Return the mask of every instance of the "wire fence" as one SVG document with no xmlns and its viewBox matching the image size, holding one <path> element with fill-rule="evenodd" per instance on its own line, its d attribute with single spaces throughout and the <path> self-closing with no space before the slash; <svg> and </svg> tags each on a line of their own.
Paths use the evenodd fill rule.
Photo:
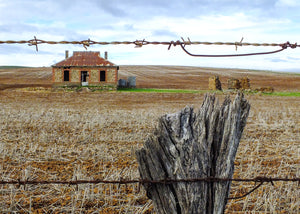
<svg viewBox="0 0 300 214">
<path fill-rule="evenodd" d="M 34 39 L 28 40 L 24 40 L 16 41 L 12 40 L 0 41 L 0 44 L 27 44 L 30 46 L 35 46 L 38 52 L 38 45 L 43 44 L 51 44 L 49 45 L 62 44 L 82 45 L 85 49 L 93 45 L 135 45 L 135 47 L 142 47 L 146 45 L 164 45 L 168 46 L 168 50 L 173 46 L 180 46 L 184 52 L 191 56 L 198 57 L 231 57 L 246 56 L 259 55 L 272 54 L 280 52 L 289 48 L 296 49 L 294 48 L 300 47 L 297 43 L 283 42 L 285 43 L 249 43 L 243 42 L 243 37 L 240 42 L 212 42 L 192 41 L 188 38 L 187 40 L 183 39 L 175 41 L 146 41 L 145 39 L 141 40 L 127 41 L 113 41 L 109 42 L 105 41 L 94 41 L 89 39 L 80 41 L 49 41 L 38 39 L 34 36 Z M 251 46 L 260 47 L 258 46 L 267 47 L 279 47 L 281 48 L 273 51 L 241 54 L 226 54 L 218 55 L 196 54 L 192 54 L 186 49 L 186 45 L 219 45 L 235 46 L 236 51 L 239 46 Z"/>
<path fill-rule="evenodd" d="M 243 198 L 253 192 L 265 183 L 270 183 L 274 186 L 274 182 L 282 181 L 283 182 L 298 182 L 298 185 L 300 185 L 300 178 L 290 178 L 268 177 L 264 177 L 258 176 L 260 177 L 250 178 L 217 178 L 213 177 L 201 178 L 174 179 L 152 180 L 135 179 L 129 180 L 125 179 L 113 180 L 98 179 L 94 180 L 73 180 L 69 181 L 55 180 L 13 180 L 7 181 L 1 180 L 0 185 L 9 185 L 7 184 L 16 185 L 19 187 L 29 185 L 45 185 L 52 184 L 69 185 L 69 186 L 73 185 L 77 186 L 81 184 L 116 184 L 121 185 L 134 184 L 138 184 L 138 192 L 139 192 L 141 184 L 162 184 L 166 185 L 174 183 L 184 183 L 207 182 L 251 182 L 260 183 L 253 188 L 253 189 L 242 195 L 237 197 L 233 197 L 227 198 L 230 200 Z"/>
<path fill-rule="evenodd" d="M 47 44 L 51 45 L 62 44 L 83 45 L 85 49 L 93 45 L 135 45 L 135 47 L 140 48 L 147 45 L 161 45 L 168 46 L 168 50 L 173 46 L 180 46 L 183 51 L 190 56 L 199 57 L 233 57 L 257 55 L 274 54 L 285 50 L 289 48 L 294 49 L 300 47 L 297 43 L 293 44 L 289 42 L 279 43 L 249 43 L 243 42 L 243 37 L 240 42 L 211 42 L 191 41 L 188 37 L 188 41 L 181 38 L 183 40 L 171 41 L 146 41 L 145 39 L 141 40 L 127 41 L 113 41 L 109 42 L 105 41 L 100 42 L 91 40 L 73 41 L 49 41 L 38 39 L 35 36 L 34 39 L 16 41 L 12 40 L 0 41 L 0 44 L 27 44 L 30 46 L 35 46 L 38 52 L 38 46 L 42 44 Z M 269 177 L 241 178 L 220 178 L 208 177 L 206 178 L 198 178 L 176 179 L 152 180 L 133 179 L 129 180 L 125 179 L 113 180 L 98 179 L 94 180 L 72 180 L 68 181 L 58 180 L 6 180 L 0 180 L 0 185 L 15 185 L 18 187 L 29 185 L 47 185 L 51 184 L 66 185 L 75 185 L 77 186 L 83 184 L 116 184 L 121 185 L 134 184 L 138 184 L 138 192 L 140 189 L 140 185 L 149 184 L 162 184 L 166 185 L 174 183 L 182 182 L 186 183 L 203 182 L 251 182 L 258 183 L 256 186 L 246 193 L 240 196 L 226 198 L 230 200 L 243 198 L 255 191 L 265 183 L 270 183 L 274 186 L 274 182 L 296 182 L 300 185 L 300 177 L 291 178 Z M 235 46 L 235 49 L 244 46 L 267 47 L 279 47 L 279 49 L 267 52 L 261 52 L 241 54 L 216 55 L 198 54 L 191 54 L 186 48 L 187 45 L 202 45 Z"/>
</svg>

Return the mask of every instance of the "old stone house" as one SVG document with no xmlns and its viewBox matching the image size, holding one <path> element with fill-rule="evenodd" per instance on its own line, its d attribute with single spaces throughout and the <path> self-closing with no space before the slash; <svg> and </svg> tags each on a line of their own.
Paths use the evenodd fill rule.
<svg viewBox="0 0 300 214">
<path fill-rule="evenodd" d="M 106 86 L 114 88 L 117 88 L 118 74 L 119 67 L 107 60 L 107 52 L 105 52 L 105 58 L 100 57 L 100 52 L 84 51 L 74 51 L 72 56 L 70 58 L 67 50 L 65 59 L 53 65 L 52 66 L 52 79 L 54 87 L 63 86 L 100 86 L 98 87 Z"/>
</svg>

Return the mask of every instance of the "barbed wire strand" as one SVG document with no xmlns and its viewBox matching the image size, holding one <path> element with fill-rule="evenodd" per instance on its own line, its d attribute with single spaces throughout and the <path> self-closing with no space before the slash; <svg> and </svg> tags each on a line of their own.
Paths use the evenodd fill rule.
<svg viewBox="0 0 300 214">
<path fill-rule="evenodd" d="M 77 179 L 69 181 L 53 180 L 38 180 L 40 181 L 34 180 L 13 180 L 7 181 L 1 180 L 0 185 L 6 185 L 11 184 L 16 185 L 19 187 L 23 185 L 25 189 L 25 185 L 39 185 L 56 184 L 67 185 L 71 186 L 72 185 L 76 185 L 76 190 L 78 187 L 78 185 L 83 184 L 119 184 L 117 185 L 126 184 L 124 185 L 131 184 L 139 184 L 138 190 L 140 188 L 140 184 L 166 184 L 164 185 L 175 183 L 183 182 L 187 183 L 200 182 L 253 182 L 258 182 L 260 183 L 244 195 L 235 197 L 230 197 L 226 199 L 230 200 L 243 198 L 253 192 L 265 183 L 270 183 L 274 186 L 274 182 L 278 181 L 289 182 L 298 182 L 300 185 L 300 178 L 294 178 L 262 177 L 258 176 L 260 177 L 240 179 L 242 178 L 216 178 L 212 177 L 204 178 L 180 179 L 175 179 L 153 180 L 146 180 L 140 179 L 126 180 L 121 178 L 120 180 L 106 180 L 102 179 L 90 180 L 77 180 Z"/>
<path fill-rule="evenodd" d="M 293 44 L 289 42 L 281 43 L 251 43 L 243 42 L 243 37 L 240 42 L 211 42 L 191 41 L 189 37 L 187 41 L 182 38 L 182 41 L 179 40 L 175 41 L 161 41 L 163 42 L 156 41 L 146 41 L 145 39 L 141 40 L 129 41 L 113 41 L 109 42 L 105 41 L 101 42 L 94 41 L 89 39 L 80 41 L 49 41 L 38 39 L 34 35 L 34 39 L 28 40 L 24 40 L 16 41 L 12 40 L 0 41 L 0 44 L 27 44 L 30 46 L 35 46 L 38 52 L 38 45 L 43 44 L 48 44 L 52 45 L 57 44 L 63 44 L 82 45 L 85 49 L 92 45 L 135 45 L 135 47 L 142 47 L 146 45 L 167 45 L 169 51 L 172 46 L 180 45 L 184 52 L 191 56 L 198 57 L 231 57 L 246 56 L 259 55 L 272 54 L 280 52 L 288 48 L 295 48 L 300 47 L 297 43 Z M 185 47 L 187 45 L 224 45 L 235 46 L 236 51 L 238 46 L 253 46 L 257 47 L 261 46 L 265 47 L 269 46 L 270 47 L 280 47 L 282 48 L 274 51 L 253 53 L 239 54 L 210 55 L 200 54 L 192 54 L 188 51 L 187 51 Z"/>
</svg>

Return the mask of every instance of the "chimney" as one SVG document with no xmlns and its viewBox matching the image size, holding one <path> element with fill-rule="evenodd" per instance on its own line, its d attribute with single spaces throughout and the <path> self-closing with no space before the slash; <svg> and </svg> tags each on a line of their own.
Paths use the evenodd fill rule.
<svg viewBox="0 0 300 214">
<path fill-rule="evenodd" d="M 69 51 L 67 49 L 65 52 L 65 59 L 69 58 Z"/>
<path fill-rule="evenodd" d="M 106 50 L 105 52 L 105 58 L 107 61 L 108 58 L 108 54 Z"/>
</svg>

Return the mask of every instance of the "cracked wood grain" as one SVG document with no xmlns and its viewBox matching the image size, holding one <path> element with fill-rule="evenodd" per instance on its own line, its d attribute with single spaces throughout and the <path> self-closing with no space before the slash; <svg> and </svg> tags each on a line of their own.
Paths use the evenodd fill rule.
<svg viewBox="0 0 300 214">
<path fill-rule="evenodd" d="M 167 114 L 161 117 L 155 131 L 144 143 L 144 147 L 136 152 L 141 179 L 153 180 L 176 179 L 204 178 L 208 177 L 227 178 L 232 178 L 234 169 L 234 160 L 250 109 L 250 105 L 246 99 L 244 99 L 243 94 L 239 92 L 232 103 L 229 97 L 226 97 L 222 105 L 219 105 L 215 95 L 206 95 L 200 108 L 197 112 L 191 107 L 186 107 L 178 112 L 173 114 Z M 231 182 L 227 181 L 213 182 L 202 181 L 200 182 L 178 182 L 151 184 L 147 183 L 143 184 L 146 190 L 148 197 L 153 200 L 155 208 L 157 213 L 168 214 L 172 213 L 189 214 L 195 213 L 211 214 L 224 213 Z"/>
</svg>

